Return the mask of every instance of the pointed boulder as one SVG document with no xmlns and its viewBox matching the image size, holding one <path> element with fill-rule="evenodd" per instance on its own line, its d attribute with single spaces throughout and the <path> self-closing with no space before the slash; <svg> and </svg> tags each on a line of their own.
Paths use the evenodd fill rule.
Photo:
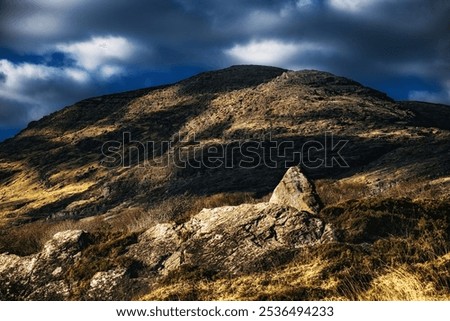
<svg viewBox="0 0 450 321">
<path fill-rule="evenodd" d="M 315 190 L 315 188 L 311 181 L 304 175 L 298 166 L 289 168 L 280 182 L 275 189 L 269 201 L 271 203 L 290 206 L 300 211 L 305 211 L 313 214 L 317 214 L 321 208 L 321 202 Z"/>
</svg>

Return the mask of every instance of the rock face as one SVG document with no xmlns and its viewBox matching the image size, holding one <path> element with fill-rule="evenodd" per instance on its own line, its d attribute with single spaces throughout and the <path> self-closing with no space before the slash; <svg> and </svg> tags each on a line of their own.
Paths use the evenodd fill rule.
<svg viewBox="0 0 450 321">
<path fill-rule="evenodd" d="M 320 202 L 312 184 L 298 167 L 291 167 L 275 190 L 270 202 L 204 209 L 183 225 L 167 224 L 159 224 L 144 233 L 137 244 L 131 246 L 130 254 L 136 259 L 141 259 L 150 270 L 165 274 L 184 266 L 201 268 L 213 274 L 237 274 L 265 269 L 289 260 L 296 249 L 334 240 L 331 226 L 315 216 L 320 208 Z"/>
<path fill-rule="evenodd" d="M 98 272 L 91 278 L 89 285 L 86 295 L 82 299 L 99 300 L 116 300 L 127 299 L 127 295 L 129 295 L 126 290 L 130 286 L 130 282 L 129 275 L 127 275 L 127 268 L 117 268 L 106 271 Z"/>
<path fill-rule="evenodd" d="M 91 278 L 84 282 L 83 293 L 76 293 L 78 298 L 98 300 L 129 299 L 128 295 L 130 287 L 143 287 L 175 271 L 185 268 L 189 270 L 198 269 L 209 275 L 233 275 L 268 269 L 291 260 L 298 248 L 335 240 L 331 226 L 315 216 L 319 202 L 313 186 L 297 167 L 288 170 L 276 191 L 275 201 L 260 203 L 204 209 L 184 224 L 167 223 L 155 225 L 139 236 L 138 242 L 129 246 L 124 256 L 130 262 L 138 262 L 143 276 L 139 281 L 130 272 L 130 266 L 117 266 L 113 269 L 93 271 Z M 93 238 L 85 232 L 78 229 L 58 233 L 46 244 L 40 253 L 25 257 L 0 253 L 0 299 L 15 300 L 61 300 L 74 298 L 74 289 L 80 288 L 79 281 L 72 279 L 69 269 L 81 260 L 83 250 L 90 246 Z M 292 193 L 292 198 L 288 197 L 287 193 Z"/>
<path fill-rule="evenodd" d="M 38 300 L 61 300 L 68 299 L 70 294 L 70 285 L 65 276 L 68 268 L 77 262 L 81 250 L 88 246 L 89 242 L 89 238 L 88 234 L 80 230 L 71 230 L 55 234 L 51 240 L 46 243 L 43 249 L 40 253 L 26 257 L 21 257 L 14 255 L 0 254 L 0 283 L 3 284 L 0 288 L 0 299 L 5 300 L 15 300 L 19 299 Z"/>
<path fill-rule="evenodd" d="M 244 204 L 237 206 L 228 206 L 210 209 L 204 209 L 188 222 L 180 226 L 169 224 L 160 224 L 146 231 L 141 237 L 139 243 L 132 245 L 130 253 L 133 257 L 142 259 L 145 264 L 150 270 L 165 274 L 184 266 L 191 268 L 200 268 L 214 274 L 236 274 L 266 269 L 290 260 L 295 251 L 299 248 L 333 240 L 330 226 L 318 218 L 307 212 L 299 211 L 292 207 L 269 203 L 260 203 L 256 204 Z"/>
<path fill-rule="evenodd" d="M 321 208 L 321 203 L 313 185 L 305 175 L 304 175 L 299 167 L 295 166 L 288 169 L 283 178 L 274 191 L 269 202 L 275 204 L 282 204 L 290 206 L 300 211 L 305 211 L 313 214 L 317 214 Z"/>
</svg>

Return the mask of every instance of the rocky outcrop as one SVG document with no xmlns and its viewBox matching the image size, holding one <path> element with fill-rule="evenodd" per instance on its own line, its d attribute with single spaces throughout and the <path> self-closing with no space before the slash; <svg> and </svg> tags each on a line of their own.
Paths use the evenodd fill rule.
<svg viewBox="0 0 450 321">
<path fill-rule="evenodd" d="M 312 184 L 297 167 L 289 169 L 269 202 L 204 209 L 183 224 L 167 223 L 155 225 L 140 235 L 137 242 L 129 246 L 123 254 L 123 262 L 108 268 L 93 264 L 97 270 L 90 271 L 89 277 L 82 280 L 72 277 L 74 273 L 79 274 L 73 267 L 83 265 L 83 250 L 87 248 L 94 239 L 86 232 L 79 230 L 60 232 L 47 242 L 40 253 L 25 257 L 6 254 L 0 254 L 0 299 L 62 300 L 76 298 L 99 300 L 128 299 L 132 290 L 158 281 L 171 273 L 185 269 L 190 270 L 200 270 L 209 275 L 236 275 L 269 269 L 291 260 L 298 249 L 335 240 L 332 227 L 316 216 L 319 203 Z M 139 266 L 139 277 L 130 272 L 133 264 Z"/>
<path fill-rule="evenodd" d="M 71 230 L 55 234 L 51 240 L 46 243 L 42 251 L 37 254 L 25 257 L 21 257 L 14 255 L 0 254 L 0 290 L 0 299 L 7 300 L 27 299 L 32 300 L 63 300 L 69 298 L 71 285 L 67 282 L 66 273 L 69 267 L 76 263 L 80 256 L 80 251 L 86 247 L 89 243 L 89 237 L 86 232 L 79 230 Z"/>
<path fill-rule="evenodd" d="M 321 208 L 321 202 L 317 194 L 313 185 L 309 180 L 302 172 L 298 166 L 295 166 L 288 169 L 283 178 L 274 191 L 270 199 L 269 203 L 288 205 L 300 211 L 305 211 L 313 214 L 317 214 Z"/>
<path fill-rule="evenodd" d="M 123 300 L 130 299 L 129 295 L 132 295 L 126 291 L 131 285 L 131 281 L 127 272 L 128 272 L 126 268 L 121 267 L 121 268 L 112 269 L 107 271 L 101 271 L 96 273 L 89 282 L 89 286 L 86 295 L 82 298 L 93 300 Z"/>
<path fill-rule="evenodd" d="M 298 248 L 334 240 L 332 228 L 316 216 L 320 208 L 320 200 L 315 192 L 314 186 L 301 171 L 299 167 L 292 167 L 287 172 L 275 190 L 269 202 L 204 209 L 183 225 L 167 224 L 159 224 L 142 234 L 138 243 L 132 246 L 130 252 L 134 259 L 142 260 L 149 269 L 163 275 L 183 267 L 199 267 L 212 273 L 235 274 L 265 269 L 289 260 Z"/>
<path fill-rule="evenodd" d="M 146 231 L 141 237 L 139 243 L 132 245 L 129 253 L 136 259 L 141 259 L 150 270 L 165 275 L 184 266 L 191 268 L 200 268 L 214 274 L 236 274 L 267 269 L 290 260 L 297 249 L 305 246 L 309 246 L 333 240 L 330 226 L 318 218 L 305 211 L 299 211 L 293 207 L 268 203 L 246 204 L 235 206 L 228 206 L 210 209 L 204 209 L 188 222 L 180 226 L 169 224 L 160 224 Z"/>
</svg>

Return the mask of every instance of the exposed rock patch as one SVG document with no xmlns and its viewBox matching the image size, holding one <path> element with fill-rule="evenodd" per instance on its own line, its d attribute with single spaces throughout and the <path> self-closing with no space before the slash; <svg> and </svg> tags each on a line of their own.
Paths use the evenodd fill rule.
<svg viewBox="0 0 450 321">
<path fill-rule="evenodd" d="M 126 268 L 119 268 L 115 269 L 102 272 L 97 272 L 92 278 L 89 284 L 89 289 L 88 289 L 86 298 L 94 300 L 109 300 L 114 299 L 118 300 L 122 299 L 126 299 L 127 294 L 125 290 L 124 292 L 126 286 L 130 283 L 128 277 Z"/>
<path fill-rule="evenodd" d="M 142 260 L 151 270 L 159 273 L 166 274 L 183 266 L 198 267 L 214 273 L 231 274 L 261 270 L 278 265 L 289 260 L 296 249 L 305 246 L 312 246 L 316 244 L 333 240 L 333 234 L 329 233 L 330 227 L 320 219 L 304 211 L 299 211 L 292 207 L 269 203 L 259 203 L 257 204 L 244 204 L 237 206 L 228 206 L 203 210 L 184 225 L 178 226 L 167 224 L 160 224 L 150 229 L 141 236 L 139 243 L 132 246 L 130 252 L 134 258 Z"/>
<path fill-rule="evenodd" d="M 0 283 L 4 285 L 0 287 L 0 298 L 4 300 L 28 299 L 33 300 L 60 300 L 67 299 L 70 294 L 70 285 L 65 279 L 65 273 L 69 267 L 75 263 L 79 258 L 80 251 L 88 245 L 88 234 L 80 230 L 70 230 L 55 234 L 53 238 L 46 243 L 42 251 L 35 255 L 25 257 L 21 257 L 14 255 L 0 254 Z"/>
</svg>

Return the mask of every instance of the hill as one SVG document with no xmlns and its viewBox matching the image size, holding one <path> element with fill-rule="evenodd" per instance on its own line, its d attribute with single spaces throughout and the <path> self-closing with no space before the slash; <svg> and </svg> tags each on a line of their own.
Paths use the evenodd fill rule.
<svg viewBox="0 0 450 321">
<path fill-rule="evenodd" d="M 361 299 L 408 298 L 415 291 L 425 298 L 448 298 L 449 273 L 443 268 L 448 264 L 450 167 L 450 106 L 417 102 L 397 102 L 382 93 L 345 78 L 314 70 L 291 71 L 273 67 L 245 65 L 203 73 L 175 84 L 86 99 L 32 123 L 15 137 L 0 144 L 0 252 L 8 253 L 0 256 L 0 279 L 19 266 L 25 272 L 35 257 L 46 257 L 39 272 L 34 272 L 35 285 L 19 283 L 0 286 L 1 298 L 16 299 L 93 299 L 167 298 L 310 299 L 333 298 Z M 258 267 L 247 267 L 248 262 L 240 262 L 235 271 L 221 271 L 206 256 L 193 254 L 196 260 L 187 260 L 184 252 L 205 241 L 204 251 L 235 263 L 229 256 L 214 252 L 216 243 L 197 237 L 197 220 L 238 240 L 243 234 L 234 234 L 237 226 L 261 220 L 277 220 L 285 215 L 299 220 L 272 235 L 280 223 L 270 223 L 262 230 L 270 240 L 275 236 L 316 231 L 306 247 L 288 237 L 283 241 L 277 239 L 258 253 L 265 261 L 254 262 Z M 291 202 L 279 204 L 280 209 L 268 204 L 273 191 L 289 168 L 297 165 L 311 183 L 318 207 L 295 209 Z M 79 253 L 80 260 L 65 262 L 64 273 L 49 281 L 43 276 L 52 273 L 61 259 L 43 254 L 65 250 Z M 400 276 L 415 290 L 390 294 L 381 291 L 392 286 Z M 247 249 L 245 236 L 241 243 L 229 244 L 220 251 Z M 117 280 L 117 290 L 96 289 L 96 284 Z M 332 230 L 334 237 L 319 242 L 325 226 Z M 155 239 L 163 243 L 162 250 L 147 250 Z M 54 282 L 53 286 L 39 292 L 32 288 Z M 69 285 L 65 294 L 56 289 L 61 282 Z M 258 293 L 251 293 L 252 282 L 260 282 Z M 168 258 L 177 268 L 166 270 Z M 300 270 L 311 269 L 311 280 Z M 237 297 L 230 288 L 237 287 L 242 295 Z M 243 220 L 230 220 L 221 221 L 227 215 Z M 306 284 L 299 284 L 290 279 L 292 275 Z M 284 253 L 280 258 L 274 252 Z"/>
</svg>

